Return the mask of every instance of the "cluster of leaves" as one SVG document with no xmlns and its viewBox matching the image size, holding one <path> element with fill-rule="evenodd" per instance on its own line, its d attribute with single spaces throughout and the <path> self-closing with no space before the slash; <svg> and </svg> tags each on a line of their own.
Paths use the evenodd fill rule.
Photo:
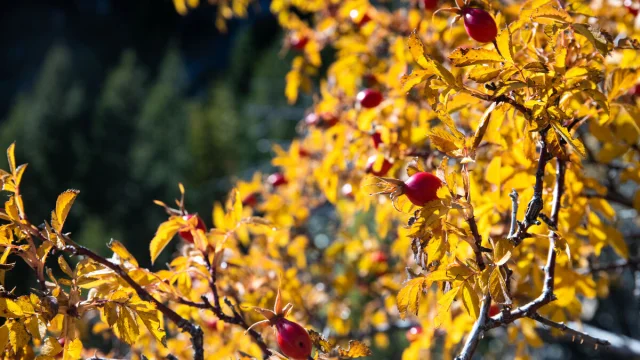
<svg viewBox="0 0 640 360">
<path fill-rule="evenodd" d="M 163 271 L 144 269 L 119 241 L 111 241 L 112 258 L 105 259 L 76 243 L 61 230 L 78 192 L 70 190 L 60 195 L 50 221 L 36 227 L 27 217 L 19 188 L 26 165 L 16 166 L 13 145 L 8 150 L 10 172 L 2 172 L 2 189 L 10 195 L 0 215 L 1 281 L 11 269 L 10 256 L 22 258 L 36 273 L 40 288 L 27 295 L 0 291 L 0 312 L 7 320 L 0 328 L 0 343 L 9 358 L 75 359 L 95 353 L 83 346 L 81 337 L 92 332 L 130 344 L 130 357 L 265 358 L 279 356 L 269 332 L 249 327 L 261 317 L 251 309 L 271 307 L 279 293 L 293 305 L 286 312 L 289 318 L 310 328 L 316 359 L 353 358 L 369 355 L 368 343 L 382 349 L 390 344 L 389 334 L 407 319 L 422 327 L 402 356 L 407 359 L 425 358 L 439 339 L 446 354 L 458 353 L 461 340 L 468 338 L 460 358 L 470 358 L 478 332 L 509 324 L 508 336 L 521 359 L 542 342 L 535 330 L 540 325 L 580 319 L 582 299 L 608 295 L 610 276 L 592 271 L 592 265 L 608 246 L 623 260 L 629 257 L 627 246 L 617 226 L 617 212 L 611 203 L 640 209 L 640 192 L 629 202 L 619 190 L 620 182 L 639 183 L 640 98 L 636 86 L 640 82 L 637 28 L 628 9 L 605 7 L 602 3 L 562 2 L 540 0 L 508 5 L 477 3 L 495 17 L 499 31 L 494 43 L 482 45 L 470 40 L 461 24 L 449 25 L 447 12 L 434 14 L 414 2 L 392 9 L 373 6 L 367 1 L 273 1 L 271 9 L 287 32 L 292 51 L 300 51 L 287 78 L 286 97 L 293 103 L 301 90 L 315 93 L 316 103 L 301 127 L 303 134 L 286 149 L 276 147 L 273 163 L 281 171 L 264 179 L 257 173 L 250 182 L 239 181 L 224 205 L 216 203 L 210 217 L 214 227 L 203 229 L 184 207 L 184 188 L 176 209 L 158 201 L 169 215 L 149 244 L 152 262 L 179 233 L 184 240 Z M 422 171 L 435 172 L 444 185 L 437 191 L 438 199 L 419 206 L 400 196 L 392 199 L 370 193 L 394 193 L 405 177 Z M 334 229 L 318 230 L 317 214 L 330 206 L 340 220 Z M 362 106 L 356 94 L 365 87 L 382 93 L 383 100 L 375 106 Z M 247 10 L 246 0 L 221 3 L 222 12 Z M 321 52 L 335 50 L 335 59 L 323 66 Z M 501 307 L 501 313 L 487 317 L 491 302 Z M 175 1 L 179 12 L 198 2 Z M 48 259 L 56 257 L 60 275 L 56 277 Z M 345 350 L 336 341 L 356 337 Z M 73 267 L 66 261 L 69 255 L 82 257 Z M 600 173 L 614 169 L 616 175 L 605 180 Z M 529 206 L 518 206 L 518 198 Z"/>
</svg>

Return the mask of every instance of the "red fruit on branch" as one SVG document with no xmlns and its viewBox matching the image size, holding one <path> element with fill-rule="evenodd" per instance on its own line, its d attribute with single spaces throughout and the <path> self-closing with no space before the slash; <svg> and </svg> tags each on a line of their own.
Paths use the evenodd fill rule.
<svg viewBox="0 0 640 360">
<path fill-rule="evenodd" d="M 288 183 L 287 179 L 285 177 L 282 173 L 275 173 L 270 175 L 269 175 L 267 179 L 268 183 L 275 188 Z"/>
<path fill-rule="evenodd" d="M 301 157 L 309 157 L 310 155 L 310 154 L 305 148 L 301 147 L 299 147 L 298 152 L 298 156 Z"/>
<path fill-rule="evenodd" d="M 437 192 L 442 185 L 441 180 L 436 176 L 427 172 L 417 172 L 404 182 L 403 192 L 415 206 L 422 206 L 431 201 L 438 199 Z"/>
<path fill-rule="evenodd" d="M 365 170 L 366 173 L 368 173 L 372 174 L 376 176 L 384 176 L 391 168 L 393 164 L 386 159 L 385 158 L 379 170 L 377 171 L 374 170 L 374 166 L 376 161 L 377 155 L 372 155 L 374 156 L 369 157 Z"/>
<path fill-rule="evenodd" d="M 498 305 L 494 304 L 493 303 L 490 307 L 488 314 L 490 318 L 500 313 L 501 310 L 500 309 Z"/>
<path fill-rule="evenodd" d="M 423 0 L 424 9 L 427 10 L 432 11 L 436 9 L 438 5 L 438 0 Z"/>
<path fill-rule="evenodd" d="M 290 39 L 290 46 L 296 50 L 300 51 L 304 50 L 305 47 L 309 40 L 309 38 L 305 36 L 300 37 L 296 36 L 295 36 Z"/>
<path fill-rule="evenodd" d="M 295 360 L 306 360 L 311 355 L 312 343 L 309 335 L 306 329 L 296 323 L 280 317 L 275 323 L 277 339 L 277 342 L 283 354 Z"/>
<path fill-rule="evenodd" d="M 326 128 L 330 128 L 338 123 L 339 119 L 337 116 L 331 113 L 324 113 L 320 115 L 313 113 L 309 113 L 305 118 L 305 123 L 309 126 L 314 126 Z"/>
<path fill-rule="evenodd" d="M 358 10 L 354 9 L 350 11 L 349 15 L 352 20 L 352 21 L 356 22 L 357 27 L 362 27 L 368 23 L 371 19 L 371 18 L 366 12 L 358 21 L 358 18 L 360 14 Z"/>
<path fill-rule="evenodd" d="M 366 89 L 361 91 L 357 95 L 357 100 L 360 105 L 364 108 L 373 108 L 379 105 L 383 101 L 383 97 L 380 91 L 373 89 Z"/>
<path fill-rule="evenodd" d="M 494 19 L 487 11 L 477 8 L 463 8 L 461 12 L 463 19 L 466 32 L 470 37 L 479 42 L 485 43 L 494 41 L 497 35 L 497 26 Z"/>
<path fill-rule="evenodd" d="M 354 196 L 353 193 L 353 189 L 351 184 L 344 184 L 341 189 L 342 194 L 346 197 L 351 198 L 355 197 Z"/>
<path fill-rule="evenodd" d="M 205 323 L 206 326 L 209 330 L 216 331 L 217 329 L 218 320 L 216 319 L 208 319 L 210 320 L 206 320 Z"/>
<path fill-rule="evenodd" d="M 406 333 L 406 337 L 409 342 L 414 342 L 423 331 L 421 326 L 412 326 Z"/>
<path fill-rule="evenodd" d="M 199 216 L 192 214 L 187 214 L 189 215 L 184 215 L 183 218 L 186 221 L 188 221 L 194 217 L 196 217 L 196 229 L 199 229 L 205 232 L 208 231 L 204 222 Z M 185 229 L 178 232 L 179 236 L 185 241 L 190 243 L 194 243 L 194 239 L 192 234 L 189 228 L 185 228 Z"/>
<path fill-rule="evenodd" d="M 242 200 L 242 205 L 244 206 L 248 206 L 252 207 L 256 205 L 257 205 L 258 200 L 257 195 L 256 193 L 252 193 L 248 195 Z"/>
<path fill-rule="evenodd" d="M 623 4 L 630 14 L 632 14 L 634 17 L 638 15 L 640 7 L 640 3 L 637 3 L 636 1 L 635 5 L 633 0 L 625 0 Z"/>
<path fill-rule="evenodd" d="M 319 116 L 316 113 L 312 112 L 313 113 L 309 113 L 305 118 L 305 123 L 309 126 L 315 126 L 319 124 L 321 120 Z"/>
<path fill-rule="evenodd" d="M 372 136 L 372 140 L 374 148 L 377 149 L 382 142 L 381 135 L 379 132 L 375 132 Z"/>
<path fill-rule="evenodd" d="M 628 94 L 632 96 L 640 96 L 640 84 L 638 84 L 633 87 L 633 88 L 629 90 Z"/>
<path fill-rule="evenodd" d="M 371 260 L 375 263 L 386 263 L 388 260 L 386 253 L 381 250 L 378 250 L 371 253 Z"/>
</svg>

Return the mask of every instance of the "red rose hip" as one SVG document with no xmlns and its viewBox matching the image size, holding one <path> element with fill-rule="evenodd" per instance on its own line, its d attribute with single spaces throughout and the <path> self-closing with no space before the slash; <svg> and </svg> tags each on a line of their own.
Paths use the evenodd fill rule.
<svg viewBox="0 0 640 360">
<path fill-rule="evenodd" d="M 196 218 L 196 229 L 199 229 L 205 232 L 208 231 L 204 222 L 199 216 L 192 214 L 187 214 L 189 215 L 184 215 L 183 218 L 186 221 L 188 221 L 195 216 Z M 190 243 L 194 243 L 194 240 L 193 235 L 190 230 L 187 228 L 184 230 L 179 231 L 179 236 L 185 241 Z"/>
<path fill-rule="evenodd" d="M 386 254 L 381 250 L 378 250 L 371 253 L 371 260 L 376 263 L 386 263 L 388 260 L 388 258 Z"/>
<path fill-rule="evenodd" d="M 404 182 L 403 192 L 414 205 L 418 206 L 422 206 L 431 201 L 438 199 L 437 192 L 442 185 L 441 180 L 436 176 L 427 172 L 417 172 Z"/>
<path fill-rule="evenodd" d="M 296 50 L 300 51 L 304 50 L 305 47 L 309 40 L 308 37 L 303 36 L 299 37 L 300 36 L 295 36 L 290 39 L 290 46 Z"/>
<path fill-rule="evenodd" d="M 284 318 L 277 319 L 275 326 L 276 328 L 277 342 L 283 354 L 295 360 L 306 360 L 311 355 L 312 343 L 309 335 L 306 329 L 294 322 L 288 320 Z"/>
<path fill-rule="evenodd" d="M 496 304 L 492 304 L 488 312 L 489 317 L 492 317 L 500 313 L 500 309 Z"/>
<path fill-rule="evenodd" d="M 377 156 L 373 155 L 368 159 L 365 171 L 367 172 L 365 173 L 370 173 L 376 176 L 384 176 L 391 168 L 393 164 L 386 159 L 384 159 L 380 169 L 377 171 L 374 170 L 374 166 L 376 161 Z"/>
<path fill-rule="evenodd" d="M 275 173 L 270 175 L 267 179 L 268 183 L 272 185 L 274 188 L 283 185 L 287 184 L 288 182 L 284 175 L 281 173 Z"/>
<path fill-rule="evenodd" d="M 379 132 L 375 132 L 372 136 L 373 147 L 377 149 L 382 142 L 381 135 Z"/>
<path fill-rule="evenodd" d="M 476 41 L 484 43 L 494 41 L 497 35 L 497 26 L 492 16 L 485 10 L 477 8 L 463 8 L 461 14 L 463 18 L 465 29 L 468 35 Z"/>
<path fill-rule="evenodd" d="M 421 326 L 412 326 L 406 333 L 406 337 L 409 342 L 411 342 L 415 341 L 422 332 L 423 331 Z"/>
<path fill-rule="evenodd" d="M 372 89 L 367 89 L 360 91 L 357 95 L 357 100 L 360 105 L 364 108 L 373 108 L 377 106 L 382 102 L 383 98 L 382 94 L 378 90 Z"/>
<path fill-rule="evenodd" d="M 436 9 L 438 5 L 438 0 L 423 0 L 423 4 L 426 11 L 427 10 L 432 11 Z"/>
</svg>

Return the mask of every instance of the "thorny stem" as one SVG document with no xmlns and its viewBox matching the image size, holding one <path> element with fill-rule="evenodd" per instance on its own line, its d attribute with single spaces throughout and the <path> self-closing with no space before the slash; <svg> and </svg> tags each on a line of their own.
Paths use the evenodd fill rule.
<svg viewBox="0 0 640 360">
<path fill-rule="evenodd" d="M 153 296 L 127 274 L 120 266 L 113 263 L 105 258 L 82 246 L 76 244 L 72 245 L 67 245 L 63 250 L 73 255 L 86 256 L 92 260 L 112 270 L 132 287 L 143 301 L 152 302 L 161 313 L 178 326 L 181 330 L 190 334 L 192 338 L 192 342 L 194 350 L 194 360 L 204 360 L 203 337 L 203 331 L 199 326 L 182 317 Z M 69 240 L 67 236 L 62 235 L 65 240 Z"/>
<path fill-rule="evenodd" d="M 589 343 L 594 344 L 596 348 L 600 345 L 603 346 L 609 346 L 610 342 L 609 341 L 593 337 L 585 333 L 576 330 L 569 327 L 563 323 L 555 322 L 540 315 L 536 313 L 528 317 L 550 327 L 556 328 L 573 337 L 580 339 L 581 344 L 585 341 Z"/>
<path fill-rule="evenodd" d="M 481 335 L 483 332 L 484 325 L 488 318 L 488 314 L 491 302 L 491 297 L 489 294 L 485 294 L 482 306 L 480 310 L 480 314 L 474 325 L 460 354 L 460 355 L 455 358 L 457 360 L 470 360 L 472 357 L 475 351 Z"/>
</svg>

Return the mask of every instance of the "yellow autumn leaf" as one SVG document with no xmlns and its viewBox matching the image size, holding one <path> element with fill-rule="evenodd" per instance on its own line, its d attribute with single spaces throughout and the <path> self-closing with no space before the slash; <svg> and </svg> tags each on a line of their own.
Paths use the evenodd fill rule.
<svg viewBox="0 0 640 360">
<path fill-rule="evenodd" d="M 65 342 L 64 347 L 64 351 L 63 360 L 76 360 L 81 358 L 82 347 L 83 349 L 82 343 L 80 339 L 73 339 L 73 340 Z"/>
<path fill-rule="evenodd" d="M 61 270 L 68 276 L 73 278 L 74 276 L 73 272 L 71 268 L 67 262 L 62 255 L 60 256 L 58 256 L 58 263 Z"/>
<path fill-rule="evenodd" d="M 41 355 L 50 356 L 55 356 L 61 352 L 62 352 L 63 348 L 59 343 L 57 339 L 53 337 L 47 337 L 44 341 L 41 347 Z"/>
<path fill-rule="evenodd" d="M 503 62 L 504 60 L 496 51 L 480 48 L 474 48 L 470 49 L 462 48 L 458 48 L 449 55 L 449 59 L 454 66 L 463 67 L 471 65 L 495 63 L 496 62 Z"/>
<path fill-rule="evenodd" d="M 511 33 L 509 27 L 507 26 L 499 32 L 496 37 L 496 41 L 497 47 L 500 53 L 504 59 L 511 63 L 514 63 L 513 54 L 513 47 Z"/>
<path fill-rule="evenodd" d="M 564 9 L 560 8 L 553 2 L 537 8 L 532 11 L 530 16 L 531 20 L 543 24 L 566 23 L 570 23 L 573 21 L 571 17 Z"/>
<path fill-rule="evenodd" d="M 15 142 L 8 147 L 7 152 L 7 156 L 10 170 L 12 174 L 15 174 L 16 165 L 15 156 Z"/>
<path fill-rule="evenodd" d="M 443 66 L 443 65 L 427 56 L 424 50 L 424 45 L 414 30 L 408 40 L 408 46 L 411 54 L 415 61 L 424 69 L 432 72 L 443 80 L 448 86 L 455 87 L 456 82 L 453 74 Z"/>
<path fill-rule="evenodd" d="M 418 69 L 414 69 L 411 73 L 412 74 L 404 75 L 401 79 L 402 92 L 407 92 L 411 90 L 415 86 L 423 82 L 425 78 L 429 76 L 435 74 L 431 71 Z"/>
<path fill-rule="evenodd" d="M 499 267 L 495 267 L 491 272 L 488 284 L 490 293 L 492 298 L 496 303 L 503 304 L 510 304 L 511 302 L 507 289 L 506 282 L 502 273 Z"/>
<path fill-rule="evenodd" d="M 358 358 L 366 356 L 372 355 L 371 350 L 363 343 L 359 341 L 350 340 L 348 349 L 346 350 L 339 348 L 338 351 L 339 356 L 343 358 Z"/>
<path fill-rule="evenodd" d="M 158 229 L 154 237 L 150 243 L 150 255 L 152 263 L 154 263 L 161 251 L 167 246 L 170 241 L 175 235 L 184 225 L 178 217 L 174 217 L 169 220 L 161 224 Z"/>
<path fill-rule="evenodd" d="M 571 147 L 573 149 L 582 157 L 586 157 L 586 151 L 584 146 L 579 139 L 574 139 L 566 128 L 556 121 L 552 121 L 551 124 L 556 131 Z"/>
<path fill-rule="evenodd" d="M 138 267 L 138 262 L 134 257 L 125 247 L 122 243 L 114 239 L 111 239 L 107 246 L 116 254 L 119 256 L 121 263 L 127 262 L 134 266 L 134 267 Z"/>
<path fill-rule="evenodd" d="M 451 116 L 445 111 L 441 110 L 435 111 L 438 115 L 439 120 L 443 122 L 449 129 L 457 139 L 462 140 L 465 138 L 463 134 L 459 131 L 455 124 L 455 122 Z"/>
<path fill-rule="evenodd" d="M 115 324 L 113 328 L 114 332 L 118 338 L 131 345 L 134 344 L 138 337 L 140 332 L 138 325 L 136 321 L 136 316 L 134 312 L 126 306 L 122 305 L 123 306 L 117 306 L 118 310 Z"/>
<path fill-rule="evenodd" d="M 424 290 L 431 282 L 425 277 L 418 277 L 407 282 L 397 295 L 397 307 L 401 317 L 404 318 L 408 312 L 418 316 L 419 303 Z"/>
<path fill-rule="evenodd" d="M 473 319 L 477 319 L 479 316 L 479 299 L 477 294 L 473 288 L 468 281 L 465 281 L 462 286 L 461 297 L 462 302 L 464 307 L 467 312 Z"/>
<path fill-rule="evenodd" d="M 52 214 L 52 226 L 56 232 L 61 233 L 64 223 L 73 204 L 79 192 L 78 190 L 71 189 L 66 191 L 59 195 L 56 204 L 56 209 L 54 214 Z"/>
<path fill-rule="evenodd" d="M 472 80 L 478 83 L 485 83 L 497 77 L 501 73 L 503 69 L 499 68 L 496 68 L 488 66 L 481 65 L 477 65 L 470 70 L 467 76 Z"/>
<path fill-rule="evenodd" d="M 427 136 L 430 140 L 432 145 L 437 149 L 442 152 L 450 156 L 452 152 L 457 150 L 461 147 L 459 146 L 460 140 L 442 128 L 440 127 L 435 127 L 430 130 Z"/>
</svg>

